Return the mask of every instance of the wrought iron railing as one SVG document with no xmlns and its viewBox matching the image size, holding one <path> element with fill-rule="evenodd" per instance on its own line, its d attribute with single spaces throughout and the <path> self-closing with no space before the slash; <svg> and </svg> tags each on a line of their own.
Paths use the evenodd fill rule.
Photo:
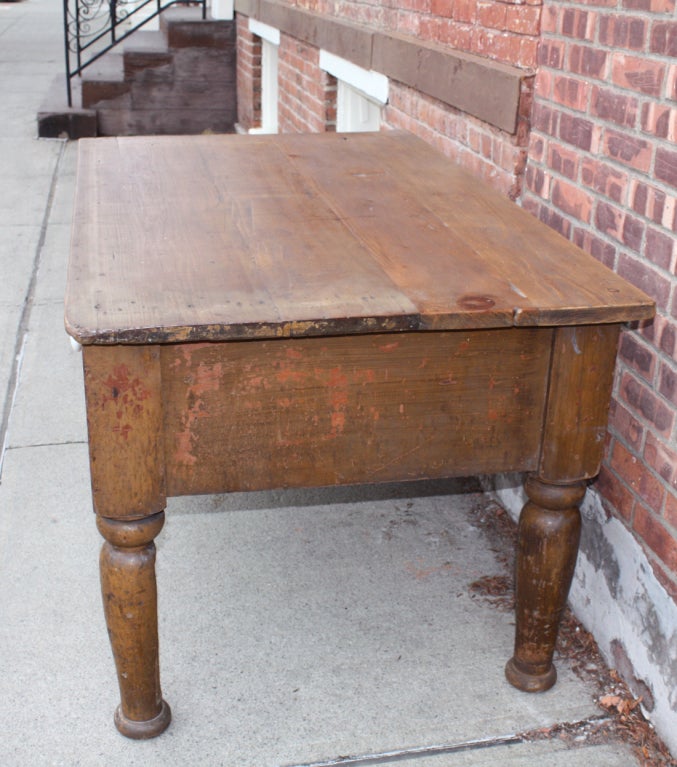
<svg viewBox="0 0 677 767">
<path fill-rule="evenodd" d="M 189 5 L 202 7 L 202 17 L 206 18 L 207 0 L 124 0 L 63 0 L 66 73 L 68 105 L 72 107 L 72 79 L 82 73 L 85 68 L 96 61 L 113 47 L 173 5 Z"/>
</svg>

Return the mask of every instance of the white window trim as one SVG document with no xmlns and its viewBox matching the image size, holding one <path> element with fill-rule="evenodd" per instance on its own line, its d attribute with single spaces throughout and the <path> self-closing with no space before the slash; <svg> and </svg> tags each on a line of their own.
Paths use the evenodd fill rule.
<svg viewBox="0 0 677 767">
<path fill-rule="evenodd" d="M 372 70 L 367 70 L 351 62 L 325 50 L 320 49 L 320 68 L 364 94 L 369 98 L 384 106 L 388 100 L 388 77 Z"/>
<path fill-rule="evenodd" d="M 257 20 L 249 16 L 249 31 L 253 34 L 265 40 L 274 45 L 280 46 L 280 31 L 273 27 Z"/>
<path fill-rule="evenodd" d="M 262 39 L 262 80 L 261 84 L 262 88 L 261 98 L 262 122 L 261 127 L 253 127 L 248 130 L 248 134 L 274 134 L 278 132 L 278 73 L 277 52 L 280 42 L 280 31 L 249 16 L 248 28 L 250 32 Z"/>
</svg>

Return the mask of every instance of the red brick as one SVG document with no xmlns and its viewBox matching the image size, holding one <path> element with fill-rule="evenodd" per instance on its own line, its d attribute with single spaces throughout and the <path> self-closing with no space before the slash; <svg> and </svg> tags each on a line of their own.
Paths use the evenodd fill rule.
<svg viewBox="0 0 677 767">
<path fill-rule="evenodd" d="M 664 510 L 664 517 L 673 528 L 677 529 L 677 494 L 668 493 Z"/>
<path fill-rule="evenodd" d="M 498 3 L 490 0 L 487 2 L 478 2 L 477 7 L 477 19 L 478 23 L 488 28 L 506 30 L 506 24 L 507 6 L 503 3 Z"/>
<path fill-rule="evenodd" d="M 614 167 L 601 161 L 585 158 L 582 165 L 581 177 L 583 184 L 608 197 L 618 203 L 622 202 L 628 182 L 628 175 Z"/>
<path fill-rule="evenodd" d="M 452 9 L 454 4 L 454 0 L 431 0 L 431 6 L 430 10 L 433 15 L 444 17 L 451 17 Z"/>
<path fill-rule="evenodd" d="M 615 246 L 606 242 L 589 231 L 582 229 L 577 229 L 574 233 L 573 242 L 611 269 L 615 267 L 616 250 Z"/>
<path fill-rule="evenodd" d="M 634 16 L 613 14 L 605 14 L 600 17 L 599 28 L 599 42 L 603 45 L 616 48 L 625 48 L 643 51 L 646 38 L 646 26 L 647 22 L 643 19 Z"/>
<path fill-rule="evenodd" d="M 640 451 L 645 431 L 643 426 L 640 421 L 631 414 L 621 403 L 614 400 L 611 405 L 609 415 L 609 427 L 611 432 L 621 438 L 623 442 L 635 451 Z"/>
<path fill-rule="evenodd" d="M 644 254 L 646 258 L 667 271 L 671 268 L 674 246 L 674 237 L 656 229 L 648 228 L 647 233 Z"/>
<path fill-rule="evenodd" d="M 627 213 L 624 218 L 622 232 L 622 240 L 624 244 L 636 252 L 640 251 L 642 240 L 644 234 L 645 226 L 640 220 L 635 218 Z"/>
<path fill-rule="evenodd" d="M 605 202 L 601 201 L 597 203 L 595 214 L 595 225 L 599 231 L 620 240 L 624 216 L 623 211 Z"/>
<path fill-rule="evenodd" d="M 594 487 L 602 496 L 605 505 L 611 505 L 612 510 L 618 514 L 629 523 L 632 521 L 632 514 L 634 507 L 634 498 L 631 492 L 619 478 L 609 469 L 605 466 L 603 466 Z"/>
<path fill-rule="evenodd" d="M 677 109 L 672 108 L 654 101 L 649 101 L 642 106 L 641 125 L 643 131 L 659 138 L 668 139 L 674 142 L 677 138 Z"/>
<path fill-rule="evenodd" d="M 635 531 L 664 564 L 668 570 L 673 572 L 677 571 L 677 542 L 673 537 L 669 529 L 649 511 L 639 504 L 635 510 L 635 516 L 633 526 Z"/>
<path fill-rule="evenodd" d="M 592 12 L 577 9 L 565 8 L 562 12 L 561 33 L 562 35 L 579 39 L 592 41 L 594 37 L 596 14 Z"/>
<path fill-rule="evenodd" d="M 623 0 L 623 6 L 625 9 L 647 11 L 657 13 L 669 13 L 673 11 L 675 7 L 675 0 Z"/>
<path fill-rule="evenodd" d="M 633 210 L 638 213 L 645 216 L 658 224 L 662 223 L 665 208 L 666 196 L 663 191 L 634 179 L 630 182 L 629 199 L 629 203 Z"/>
<path fill-rule="evenodd" d="M 642 57 L 630 56 L 619 53 L 615 53 L 612 60 L 612 79 L 614 83 L 622 87 L 641 92 L 646 95 L 660 96 L 665 76 L 665 65 L 661 62 Z"/>
<path fill-rule="evenodd" d="M 677 405 L 677 373 L 666 364 L 664 362 L 661 367 L 658 390 L 661 395 L 675 405 Z"/>
<path fill-rule="evenodd" d="M 660 147 L 656 149 L 655 172 L 656 177 L 672 186 L 677 188 L 677 151 L 671 151 Z"/>
<path fill-rule="evenodd" d="M 543 12 L 541 18 L 541 35 L 554 34 L 558 32 L 558 24 L 560 17 L 559 9 L 551 4 L 543 8 Z"/>
<path fill-rule="evenodd" d="M 539 48 L 538 64 L 556 69 L 559 69 L 562 67 L 566 50 L 565 45 L 562 41 L 552 40 L 543 40 Z"/>
<path fill-rule="evenodd" d="M 550 141 L 548 149 L 548 163 L 550 168 L 554 171 L 572 180 L 576 179 L 578 175 L 579 159 L 579 153 L 553 141 Z M 534 157 L 531 153 L 529 157 Z"/>
<path fill-rule="evenodd" d="M 674 64 L 669 67 L 666 85 L 666 97 L 674 101 L 677 101 L 677 64 Z"/>
<path fill-rule="evenodd" d="M 677 333 L 677 327 L 672 323 L 666 321 L 660 333 L 659 349 L 672 358 L 674 358 L 675 354 Z"/>
<path fill-rule="evenodd" d="M 477 0 L 456 0 L 452 6 L 452 18 L 456 21 L 464 23 L 475 23 L 477 15 Z"/>
<path fill-rule="evenodd" d="M 640 459 L 624 447 L 620 442 L 616 441 L 614 445 L 611 460 L 611 466 L 618 475 L 650 508 L 656 511 L 660 511 L 665 497 L 665 489 L 661 481 L 654 477 Z"/>
<path fill-rule="evenodd" d="M 673 57 L 677 57 L 677 22 L 665 22 L 654 22 L 651 32 L 650 47 L 650 51 L 656 54 Z"/>
<path fill-rule="evenodd" d="M 658 397 L 654 394 L 649 387 L 641 382 L 633 376 L 626 373 L 623 377 L 621 385 L 621 393 L 624 399 L 636 413 L 641 414 L 646 421 L 651 424 L 666 437 L 670 435 L 674 420 L 674 416 Z"/>
<path fill-rule="evenodd" d="M 538 36 L 540 29 L 541 6 L 537 5 L 518 5 L 508 7 L 505 21 L 506 29 L 517 34 Z"/>
<path fill-rule="evenodd" d="M 651 166 L 652 149 L 648 142 L 631 135 L 618 132 L 609 128 L 604 134 L 604 149 L 607 156 L 640 171 L 648 173 Z"/>
<path fill-rule="evenodd" d="M 650 431 L 647 436 L 643 457 L 647 465 L 651 467 L 663 480 L 677 490 L 677 453 L 655 437 Z"/>
<path fill-rule="evenodd" d="M 670 288 L 670 281 L 650 265 L 633 256 L 622 254 L 618 264 L 619 273 L 649 295 L 656 301 L 658 308 L 666 309 L 669 300 Z"/>
<path fill-rule="evenodd" d="M 555 206 L 565 213 L 577 219 L 586 223 L 590 222 L 593 203 L 592 198 L 579 188 L 562 180 L 557 180 L 553 183 L 552 192 L 552 201 Z"/>
<path fill-rule="evenodd" d="M 550 185 L 551 177 L 541 168 L 537 168 L 532 165 L 527 165 L 526 178 L 527 187 L 535 194 L 544 199 L 549 199 L 550 191 Z"/>
<path fill-rule="evenodd" d="M 619 355 L 625 362 L 649 382 L 652 381 L 655 368 L 656 358 L 655 353 L 650 349 L 635 336 L 627 332 L 623 334 L 620 345 Z"/>
<path fill-rule="evenodd" d="M 597 78 L 604 78 L 606 70 L 607 60 L 607 52 L 596 48 L 586 46 L 572 45 L 569 54 L 569 65 L 571 72 Z"/>
<path fill-rule="evenodd" d="M 592 90 L 591 105 L 593 114 L 602 119 L 613 122 L 623 127 L 633 128 L 636 124 L 638 109 L 638 100 L 625 94 L 594 86 Z"/>
<path fill-rule="evenodd" d="M 557 135 L 559 124 L 560 112 L 544 104 L 538 102 L 534 105 L 533 124 L 533 128 L 543 133 L 553 136 Z"/>
<path fill-rule="evenodd" d="M 557 103 L 575 110 L 582 111 L 586 111 L 587 107 L 590 88 L 589 84 L 583 80 L 563 76 L 559 76 L 554 79 L 553 92 L 553 100 Z"/>
<path fill-rule="evenodd" d="M 560 139 L 581 149 L 588 151 L 592 150 L 593 140 L 595 132 L 593 123 L 589 120 L 579 117 L 575 117 L 565 113 L 561 113 L 559 121 L 559 129 L 558 134 Z"/>
</svg>

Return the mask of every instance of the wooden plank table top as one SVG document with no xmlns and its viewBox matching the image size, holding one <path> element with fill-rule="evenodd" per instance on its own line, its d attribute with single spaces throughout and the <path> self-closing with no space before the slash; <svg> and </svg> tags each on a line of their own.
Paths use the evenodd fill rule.
<svg viewBox="0 0 677 767">
<path fill-rule="evenodd" d="M 81 140 L 79 178 L 67 299 L 67 329 L 81 344 L 136 343 L 323 335 L 421 329 L 486 328 L 604 323 L 640 319 L 650 314 L 652 303 L 646 296 L 520 208 L 445 159 L 425 143 L 406 133 L 379 134 L 167 137 Z"/>
<path fill-rule="evenodd" d="M 82 344 L 93 504 L 104 541 L 100 562 L 104 606 L 122 697 L 115 724 L 129 738 L 155 737 L 166 729 L 172 716 L 160 689 L 154 539 L 163 527 L 167 496 L 515 472 L 525 473 L 527 501 L 520 517 L 517 549 L 515 650 L 505 669 L 509 683 L 526 692 L 544 691 L 556 683 L 553 650 L 578 551 L 581 500 L 601 465 L 620 325 L 652 316 L 654 303 L 636 288 L 411 135 L 391 134 L 155 137 L 81 140 L 66 308 L 67 330 Z"/>
</svg>

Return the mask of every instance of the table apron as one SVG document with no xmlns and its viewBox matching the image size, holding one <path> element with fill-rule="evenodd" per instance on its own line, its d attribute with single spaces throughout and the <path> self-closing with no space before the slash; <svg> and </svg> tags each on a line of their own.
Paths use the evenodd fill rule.
<svg viewBox="0 0 677 767">
<path fill-rule="evenodd" d="M 430 478 L 537 468 L 553 333 L 552 329 L 431 332 L 172 345 L 162 346 L 161 357 L 165 464 L 168 495 Z"/>
</svg>

